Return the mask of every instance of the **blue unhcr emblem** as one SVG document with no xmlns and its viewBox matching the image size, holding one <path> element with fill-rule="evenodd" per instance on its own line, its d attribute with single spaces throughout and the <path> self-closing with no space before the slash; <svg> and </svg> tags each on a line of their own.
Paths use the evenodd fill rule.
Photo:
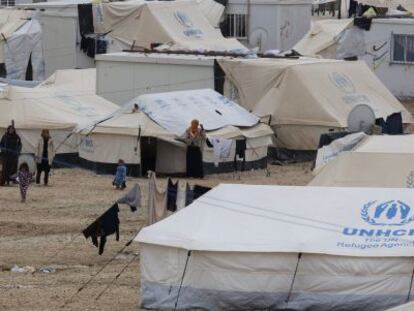
<svg viewBox="0 0 414 311">
<path fill-rule="evenodd" d="M 365 204 L 361 210 L 361 218 L 366 222 L 372 225 L 387 226 L 398 226 L 407 224 L 414 221 L 414 215 L 411 208 L 405 203 L 401 201 L 397 200 L 391 200 L 377 205 L 377 201 L 372 201 Z"/>
</svg>

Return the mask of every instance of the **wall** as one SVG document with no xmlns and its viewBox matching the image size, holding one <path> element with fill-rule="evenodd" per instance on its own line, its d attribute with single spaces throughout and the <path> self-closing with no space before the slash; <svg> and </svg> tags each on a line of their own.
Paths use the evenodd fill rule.
<svg viewBox="0 0 414 311">
<path fill-rule="evenodd" d="M 272 49 L 287 50 L 293 47 L 310 29 L 311 15 L 311 3 L 308 1 L 292 1 L 288 4 L 282 3 L 278 1 L 258 1 L 252 0 L 250 3 L 250 28 L 248 41 L 242 39 L 241 42 L 251 47 L 259 47 L 262 52 Z M 243 0 L 229 0 L 227 9 L 227 13 L 240 14 L 247 14 L 248 8 L 247 1 Z"/>
<path fill-rule="evenodd" d="M 205 88 L 214 88 L 214 72 L 213 61 L 210 61 L 210 65 L 206 66 L 197 65 L 173 64 L 147 63 L 120 61 L 111 61 L 101 60 L 98 56 L 97 65 L 97 94 L 114 103 L 121 105 L 141 94 Z"/>
<path fill-rule="evenodd" d="M 76 7 L 70 7 L 68 8 L 52 8 L 40 13 L 38 18 L 42 27 L 43 34 L 42 41 L 44 54 L 46 77 L 52 75 L 56 70 L 61 69 L 90 68 L 94 67 L 94 59 L 89 57 L 80 50 L 80 37 Z"/>
<path fill-rule="evenodd" d="M 367 55 L 362 58 L 395 96 L 401 99 L 410 99 L 414 98 L 414 65 L 400 64 L 394 64 L 390 63 L 391 59 L 392 37 L 392 33 L 399 34 L 409 34 L 414 35 L 414 21 L 410 19 L 384 19 L 382 20 L 374 20 L 370 31 L 365 31 L 365 38 Z"/>
</svg>

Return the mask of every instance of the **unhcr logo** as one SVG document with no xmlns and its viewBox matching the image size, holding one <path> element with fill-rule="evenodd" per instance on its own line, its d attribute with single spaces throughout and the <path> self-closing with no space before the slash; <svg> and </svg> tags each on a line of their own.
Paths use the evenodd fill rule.
<svg viewBox="0 0 414 311">
<path fill-rule="evenodd" d="M 398 201 L 392 200 L 377 205 L 375 200 L 364 205 L 361 211 L 361 218 L 366 222 L 372 225 L 389 226 L 395 226 L 404 225 L 413 221 L 414 221 L 414 216 L 412 212 L 410 207 L 405 203 L 401 201 L 397 200 Z"/>
<path fill-rule="evenodd" d="M 367 237 L 389 237 L 410 236 L 414 236 L 414 229 L 397 229 L 392 227 L 405 225 L 414 221 L 414 216 L 412 208 L 407 204 L 399 200 L 391 200 L 379 204 L 375 201 L 368 202 L 361 209 L 360 215 L 363 220 L 370 225 L 387 227 L 390 229 L 368 229 L 344 228 L 343 235 Z"/>
<path fill-rule="evenodd" d="M 355 93 L 355 87 L 352 81 L 349 77 L 342 73 L 337 72 L 329 73 L 329 77 L 332 83 L 339 89 L 345 93 Z"/>
</svg>

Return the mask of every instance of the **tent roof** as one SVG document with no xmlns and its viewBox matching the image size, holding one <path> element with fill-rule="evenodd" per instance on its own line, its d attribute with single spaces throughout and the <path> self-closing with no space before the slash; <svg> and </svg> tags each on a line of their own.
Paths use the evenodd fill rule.
<svg viewBox="0 0 414 311">
<path fill-rule="evenodd" d="M 414 134 L 409 135 L 379 135 L 369 136 L 365 139 L 357 146 L 353 152 L 367 153 L 380 153 L 403 154 L 412 154 L 414 157 Z"/>
<path fill-rule="evenodd" d="M 401 187 L 414 188 L 414 135 L 381 135 L 379 136 L 368 136 L 361 141 L 352 151 L 345 151 L 341 152 L 328 162 L 314 171 L 315 177 L 308 185 L 315 186 L 370 187 Z"/>
<path fill-rule="evenodd" d="M 353 25 L 353 19 L 327 19 L 323 20 L 313 21 L 310 31 L 295 45 L 292 49 L 303 55 L 311 56 L 316 55 L 327 48 L 336 43 L 339 37 L 338 36 L 346 29 Z"/>
<path fill-rule="evenodd" d="M 11 86 L 6 87 L 3 91 L 3 98 L 0 99 L 0 127 L 6 127 L 10 124 L 11 120 L 15 121 L 16 128 L 23 129 L 39 129 L 43 128 L 56 129 L 66 129 L 81 128 L 102 119 L 117 110 L 118 106 L 96 95 L 94 81 L 91 77 L 95 74 L 95 70 L 88 69 L 86 70 L 68 70 L 60 71 L 56 73 L 42 84 L 34 88 L 30 88 Z"/>
<path fill-rule="evenodd" d="M 235 138 L 242 137 L 253 138 L 274 135 L 269 126 L 259 123 L 258 118 L 249 113 L 238 105 L 233 103 L 214 91 L 206 89 L 202 90 L 181 91 L 141 95 L 119 109 L 112 118 L 97 125 L 93 132 L 98 133 L 128 135 L 137 135 L 140 127 L 142 136 L 155 137 L 166 140 L 174 139 L 182 135 L 192 120 L 198 117 L 210 137 Z M 140 111 L 132 113 L 134 104 L 139 105 Z M 221 112 L 220 116 L 216 111 Z"/>
<path fill-rule="evenodd" d="M 138 1 L 119 3 L 115 2 L 103 4 L 103 20 L 104 26 L 102 30 L 104 32 L 110 31 L 110 36 L 129 46 L 141 47 L 150 48 L 152 43 L 158 43 L 165 44 L 171 49 L 199 50 L 201 49 L 222 51 L 235 50 L 239 50 L 248 51 L 245 47 L 235 39 L 228 39 L 223 37 L 220 31 L 212 26 L 196 1 L 180 0 L 174 1 L 156 1 L 150 2 Z"/>
<path fill-rule="evenodd" d="M 271 252 L 318 253 L 335 255 L 373 257 L 378 256 L 412 256 L 414 236 L 402 235 L 412 229 L 411 218 L 414 212 L 414 198 L 410 189 L 403 189 L 349 188 L 299 187 L 266 186 L 260 185 L 241 185 L 221 184 L 195 201 L 190 206 L 155 224 L 142 229 L 135 240 L 144 243 L 202 251 L 237 252 Z M 356 234 L 344 234 L 355 230 L 375 230 L 379 229 L 400 230 L 397 242 L 391 247 L 385 242 L 367 241 L 367 237 Z M 372 221 L 383 224 L 383 226 L 373 225 Z M 392 216 L 390 209 L 397 209 Z M 378 206 L 384 209 L 379 212 Z M 387 212 L 388 218 L 382 214 Z"/>
<path fill-rule="evenodd" d="M 240 104 L 259 116 L 272 116 L 272 125 L 311 125 L 341 127 L 347 127 L 347 120 L 349 113 L 356 104 L 368 104 L 374 111 L 377 118 L 381 117 L 385 118 L 392 113 L 401 112 L 405 123 L 413 122 L 412 116 L 406 109 L 390 92 L 367 66 L 364 62 L 352 62 L 304 58 L 305 59 L 262 59 L 234 60 L 222 59 L 218 62 L 225 72 L 227 77 L 238 89 L 240 100 Z"/>
<path fill-rule="evenodd" d="M 165 129 L 178 135 L 182 135 L 188 127 L 193 119 L 198 119 L 206 131 L 213 131 L 228 126 L 247 127 L 251 127 L 259 123 L 259 119 L 237 104 L 211 89 L 194 90 L 170 92 L 151 94 L 144 94 L 131 101 L 129 105 L 137 104 L 143 112 Z"/>
</svg>

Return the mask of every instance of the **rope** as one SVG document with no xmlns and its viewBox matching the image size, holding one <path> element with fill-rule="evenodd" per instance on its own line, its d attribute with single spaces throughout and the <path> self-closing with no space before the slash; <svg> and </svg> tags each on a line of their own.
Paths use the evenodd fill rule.
<svg viewBox="0 0 414 311">
<path fill-rule="evenodd" d="M 300 261 L 302 254 L 303 253 L 299 253 L 298 256 L 298 258 L 294 273 L 292 281 L 290 286 L 289 291 L 287 298 L 285 302 L 288 303 L 290 299 L 292 292 L 294 284 L 294 283 L 298 269 Z"/>
<path fill-rule="evenodd" d="M 177 309 L 179 299 L 181 292 L 182 287 L 184 278 L 187 270 L 189 260 L 191 256 L 191 251 L 192 250 L 188 251 L 186 260 L 182 276 L 180 283 L 174 308 L 174 311 L 178 310 Z"/>
<path fill-rule="evenodd" d="M 84 283 L 79 287 L 75 293 L 60 306 L 60 308 L 64 308 L 84 289 L 105 269 L 108 265 L 114 261 L 116 257 L 126 249 L 133 241 L 136 236 L 140 231 L 142 227 L 143 226 L 141 226 L 138 231 L 131 240 L 130 240 L 113 256 L 99 269 L 97 273 L 92 276 Z"/>
</svg>

